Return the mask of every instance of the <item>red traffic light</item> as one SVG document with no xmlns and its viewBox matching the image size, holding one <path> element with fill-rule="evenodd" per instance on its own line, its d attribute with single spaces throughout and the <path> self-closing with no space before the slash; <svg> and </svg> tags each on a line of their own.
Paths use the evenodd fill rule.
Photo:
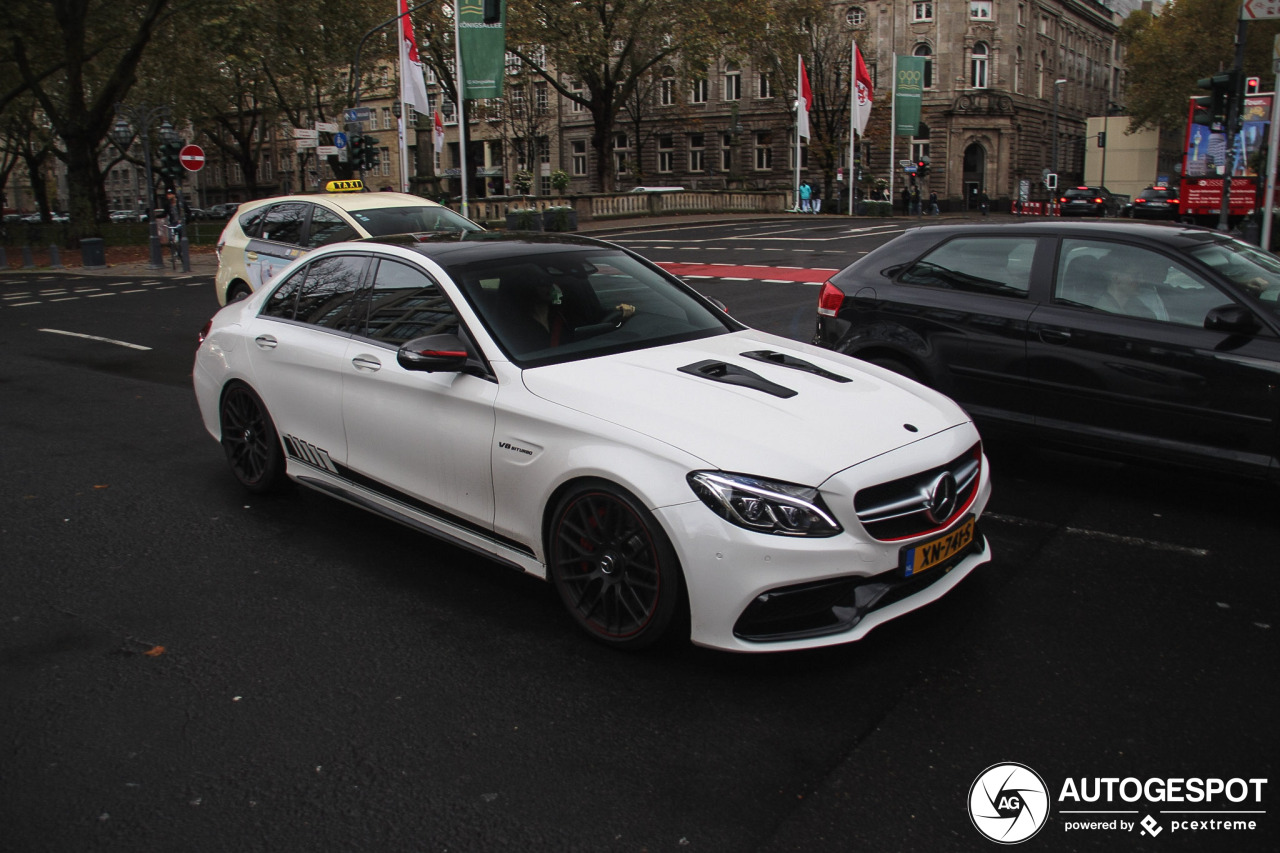
<svg viewBox="0 0 1280 853">
<path fill-rule="evenodd" d="M 1250 95 L 1257 94 L 1260 90 L 1260 78 L 1255 76 L 1251 77 L 1247 77 L 1245 81 L 1245 94 Z"/>
</svg>

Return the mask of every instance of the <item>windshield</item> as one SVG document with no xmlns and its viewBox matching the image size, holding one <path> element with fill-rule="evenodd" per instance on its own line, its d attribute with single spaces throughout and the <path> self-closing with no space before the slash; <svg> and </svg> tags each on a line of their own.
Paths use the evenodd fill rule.
<svg viewBox="0 0 1280 853">
<path fill-rule="evenodd" d="M 1280 318 L 1280 260 L 1275 256 L 1256 247 L 1238 240 L 1209 243 L 1188 253 L 1213 269 L 1220 275 L 1263 303 L 1274 314 Z"/>
<path fill-rule="evenodd" d="M 697 296 L 635 258 L 615 249 L 593 248 L 553 253 L 533 253 L 466 264 L 444 265 L 497 342 L 512 360 L 525 367 L 584 358 L 710 336 L 730 331 L 730 321 L 701 301 Z"/>
<path fill-rule="evenodd" d="M 1064 194 L 1064 197 L 1070 199 L 1087 199 L 1092 200 L 1100 195 L 1100 191 L 1087 188 L 1076 188 L 1067 190 Z"/>
<path fill-rule="evenodd" d="M 446 207 L 434 205 L 405 205 L 392 207 L 347 211 L 348 215 L 361 225 L 371 236 L 384 236 L 403 233 L 480 231 L 484 229 Z"/>
</svg>

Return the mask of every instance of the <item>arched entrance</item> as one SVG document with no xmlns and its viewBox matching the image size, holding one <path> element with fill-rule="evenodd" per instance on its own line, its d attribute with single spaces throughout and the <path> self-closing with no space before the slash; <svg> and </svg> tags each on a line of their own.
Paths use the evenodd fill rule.
<svg viewBox="0 0 1280 853">
<path fill-rule="evenodd" d="M 976 209 L 978 205 L 978 194 L 986 185 L 985 171 L 987 152 L 983 145 L 979 143 L 972 143 L 965 149 L 963 160 L 963 177 L 965 205 L 965 209 Z"/>
</svg>

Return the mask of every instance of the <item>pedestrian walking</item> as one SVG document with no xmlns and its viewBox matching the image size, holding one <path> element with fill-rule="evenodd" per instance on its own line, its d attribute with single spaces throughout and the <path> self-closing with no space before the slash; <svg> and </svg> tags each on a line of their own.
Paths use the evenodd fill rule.
<svg viewBox="0 0 1280 853">
<path fill-rule="evenodd" d="M 808 182 L 801 182 L 799 186 L 800 210 L 803 214 L 811 212 L 811 199 L 812 191 Z"/>
<path fill-rule="evenodd" d="M 931 191 L 929 196 L 930 202 L 930 215 L 936 216 L 940 216 L 940 212 L 938 202 L 938 196 L 936 191 Z"/>
<path fill-rule="evenodd" d="M 989 197 L 984 188 L 979 195 L 979 206 L 983 216 L 987 216 L 989 211 Z"/>
</svg>

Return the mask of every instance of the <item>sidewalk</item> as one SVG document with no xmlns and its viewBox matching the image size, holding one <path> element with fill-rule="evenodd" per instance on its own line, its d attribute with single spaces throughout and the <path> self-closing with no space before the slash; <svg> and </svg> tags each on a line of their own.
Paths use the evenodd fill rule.
<svg viewBox="0 0 1280 853">
<path fill-rule="evenodd" d="M 20 248 L 7 247 L 8 273 L 45 273 L 56 272 L 79 275 L 141 276 L 215 275 L 219 263 L 212 246 L 194 246 L 190 248 L 190 273 L 184 273 L 180 267 L 175 271 L 170 264 L 167 250 L 162 253 L 163 262 L 160 269 L 150 267 L 150 248 L 146 245 L 105 247 L 107 265 L 103 267 L 84 267 L 79 249 L 59 249 L 60 267 L 52 266 L 50 247 L 33 248 L 33 268 L 24 267 Z M 846 223 L 858 227 L 895 224 L 904 226 L 926 224 L 959 219 L 981 219 L 975 214 L 948 213 L 938 217 L 927 216 L 851 217 L 845 214 L 799 214 L 782 212 L 769 214 L 698 214 L 599 220 L 580 223 L 577 233 L 604 238 L 610 233 L 665 229 L 669 227 L 752 221 L 787 221 L 800 218 L 808 222 Z M 989 219 L 1010 221 L 1016 218 L 1011 214 L 992 214 Z"/>
</svg>

